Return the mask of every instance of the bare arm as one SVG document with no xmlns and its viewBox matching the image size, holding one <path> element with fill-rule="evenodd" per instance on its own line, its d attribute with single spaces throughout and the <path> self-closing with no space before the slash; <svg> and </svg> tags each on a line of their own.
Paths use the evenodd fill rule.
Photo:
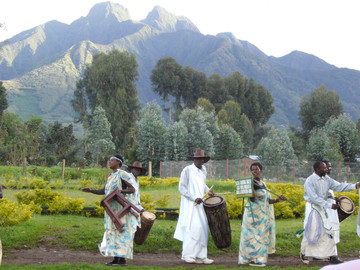
<svg viewBox="0 0 360 270">
<path fill-rule="evenodd" d="M 135 192 L 135 188 L 129 183 L 126 181 L 121 179 L 123 187 L 125 184 L 126 188 L 121 190 L 121 193 L 126 194 L 130 194 Z"/>
<path fill-rule="evenodd" d="M 287 199 L 284 195 L 281 195 L 279 198 L 275 199 L 269 199 L 269 204 L 272 204 L 284 201 L 288 200 Z"/>
<path fill-rule="evenodd" d="M 105 193 L 105 187 L 101 189 L 91 189 L 87 187 L 85 188 L 80 189 L 84 192 L 92 193 L 95 194 L 100 195 L 104 195 Z"/>
</svg>

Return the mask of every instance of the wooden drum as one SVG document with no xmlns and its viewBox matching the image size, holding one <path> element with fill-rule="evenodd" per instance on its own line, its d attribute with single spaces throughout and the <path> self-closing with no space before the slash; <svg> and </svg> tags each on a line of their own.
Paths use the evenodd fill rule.
<svg viewBox="0 0 360 270">
<path fill-rule="evenodd" d="M 137 230 L 134 237 L 134 242 L 139 245 L 143 244 L 147 238 L 152 226 L 155 221 L 156 217 L 155 214 L 152 213 L 148 211 L 144 211 L 141 215 L 141 228 L 137 228 Z"/>
<path fill-rule="evenodd" d="M 219 248 L 228 248 L 231 244 L 231 231 L 229 218 L 225 200 L 219 196 L 214 196 L 205 200 L 203 204 L 204 208 L 208 221 L 209 228 L 213 239 L 215 244 Z"/>
<path fill-rule="evenodd" d="M 348 217 L 355 211 L 355 207 L 353 201 L 349 198 L 345 196 L 343 196 L 339 198 L 339 203 L 340 208 L 337 209 L 338 213 L 339 221 L 340 222 L 347 218 Z"/>
</svg>

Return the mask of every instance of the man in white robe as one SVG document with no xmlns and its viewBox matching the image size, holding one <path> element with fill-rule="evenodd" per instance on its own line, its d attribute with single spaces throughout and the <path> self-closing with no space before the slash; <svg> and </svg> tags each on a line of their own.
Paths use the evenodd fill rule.
<svg viewBox="0 0 360 270">
<path fill-rule="evenodd" d="M 211 158 L 204 155 L 204 150 L 196 150 L 194 156 L 190 157 L 194 162 L 193 164 L 185 167 L 181 173 L 179 184 L 179 191 L 181 195 L 180 213 L 174 236 L 174 238 L 183 242 L 182 249 L 182 260 L 188 263 L 200 263 L 209 264 L 213 263 L 213 260 L 207 258 L 207 252 L 208 236 L 209 232 L 208 223 L 204 208 L 201 200 L 208 191 L 210 196 L 215 194 L 211 191 L 210 191 L 206 184 L 206 168 L 202 165 L 205 163 Z"/>
<path fill-rule="evenodd" d="M 328 212 L 328 218 L 333 231 L 334 231 L 334 239 L 336 244 L 340 242 L 340 224 L 337 209 L 329 209 Z M 333 191 L 329 190 L 328 198 L 327 201 L 332 204 L 337 203 L 338 198 L 335 196 Z M 325 160 L 323 161 L 326 165 L 327 169 L 327 173 L 324 177 L 328 177 L 333 180 L 330 176 L 330 174 L 332 170 L 332 165 L 330 161 Z"/>
<path fill-rule="evenodd" d="M 340 183 L 329 177 L 325 177 L 327 172 L 326 163 L 318 161 L 313 165 L 314 173 L 306 179 L 304 186 L 305 191 L 304 198 L 307 201 L 305 211 L 304 230 L 305 228 L 303 239 L 301 245 L 301 252 L 300 256 L 303 262 L 307 264 L 309 263 L 309 258 L 324 259 L 330 258 L 330 264 L 338 264 L 343 262 L 337 258 L 337 250 L 334 235 L 334 231 L 330 223 L 328 216 L 329 210 L 339 208 L 338 204 L 332 203 L 327 201 L 329 190 L 339 191 L 337 192 L 349 191 L 360 188 L 360 183 L 354 184 Z"/>
</svg>

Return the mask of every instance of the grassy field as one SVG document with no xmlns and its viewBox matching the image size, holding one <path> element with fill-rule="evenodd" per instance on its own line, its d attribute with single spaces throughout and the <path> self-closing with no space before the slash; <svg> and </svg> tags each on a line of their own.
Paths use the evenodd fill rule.
<svg viewBox="0 0 360 270">
<path fill-rule="evenodd" d="M 65 263 L 60 265 L 47 265 L 37 266 L 33 265 L 29 266 L 22 266 L 21 269 L 30 270 L 34 269 L 39 270 L 53 270 L 51 269 L 60 270 L 71 270 L 75 269 L 79 270 L 94 269 L 109 269 L 109 267 L 99 264 L 94 265 L 86 264 L 78 264 L 74 265 Z M 246 270 L 250 269 L 254 269 L 254 267 L 240 267 L 242 268 L 237 267 L 227 268 L 220 266 L 214 266 L 198 267 L 200 266 L 192 267 L 188 267 L 168 268 L 152 266 L 141 266 L 141 269 L 149 270 L 152 269 L 158 270 L 159 269 L 204 269 L 208 270 L 221 269 L 242 269 Z M 300 267 L 302 268 L 294 267 L 288 267 L 284 268 L 276 267 L 266 267 L 266 269 L 273 270 L 297 270 L 301 269 L 312 270 L 318 270 L 320 267 L 307 267 Z M 2 265 L 0 269 L 8 269 L 15 270 L 19 269 L 19 266 Z M 128 265 L 130 266 L 126 266 L 126 269 L 139 269 L 139 266 L 132 266 Z"/>
<path fill-rule="evenodd" d="M 94 265 L 86 264 L 76 264 L 76 265 L 65 263 L 60 265 L 47 265 L 37 266 L 33 265 L 29 266 L 21 266 L 21 269 L 30 270 L 34 269 L 39 270 L 53 270 L 51 269 L 60 270 L 71 270 L 75 269 L 79 270 L 96 269 L 108 269 L 110 267 L 99 264 Z M 227 268 L 220 266 L 214 266 L 198 267 L 200 266 L 192 267 L 186 267 L 170 268 L 151 266 L 141 266 L 141 269 L 149 270 L 152 269 L 158 270 L 159 269 L 202 269 L 210 270 L 219 269 L 243 269 L 245 270 L 254 269 L 254 267 L 240 267 L 242 268 L 237 267 Z M 301 269 L 312 270 L 318 270 L 320 267 L 310 267 L 306 266 L 301 268 L 295 267 L 288 267 L 284 268 L 276 267 L 266 267 L 266 269 L 273 270 L 297 270 Z M 20 268 L 19 266 L 2 265 L 0 269 L 7 269 L 16 270 Z M 126 269 L 139 269 L 139 266 L 132 266 L 128 265 L 130 266 L 126 266 Z"/>
<path fill-rule="evenodd" d="M 30 221 L 10 227 L 0 227 L 0 233 L 3 244 L 3 249 L 22 249 L 25 244 L 28 248 L 41 246 L 44 242 L 50 245 L 58 245 L 72 249 L 97 250 L 97 245 L 102 238 L 103 232 L 103 218 L 88 218 L 83 216 L 67 215 L 34 215 Z M 173 238 L 174 233 L 177 221 L 157 219 L 153 227 L 145 245 L 135 245 L 134 251 L 150 253 L 157 252 L 172 252 L 181 253 L 181 243 Z M 280 256 L 297 256 L 299 252 L 301 240 L 295 236 L 295 232 L 302 227 L 303 219 L 278 219 L 276 223 L 277 240 L 276 245 L 276 254 Z M 340 255 L 344 254 L 354 256 L 359 255 L 360 241 L 356 234 L 356 216 L 352 216 L 345 220 L 341 224 L 341 241 L 338 245 L 338 250 Z M 232 239 L 232 243 L 226 252 L 235 253 L 238 251 L 240 232 L 240 220 L 231 220 Z M 209 240 L 208 251 L 211 255 L 222 254 L 224 251 L 217 249 L 213 241 L 210 236 Z"/>
<path fill-rule="evenodd" d="M 9 250 L 36 247 L 40 247 L 45 244 L 48 246 L 58 246 L 68 248 L 74 250 L 88 250 L 97 251 L 97 246 L 103 237 L 103 218 L 88 218 L 83 216 L 69 215 L 34 215 L 31 220 L 11 227 L 0 227 L 0 233 L 4 251 Z M 174 231 L 176 226 L 176 221 L 157 219 L 147 240 L 144 245 L 134 245 L 134 252 L 151 253 L 166 253 L 170 252 L 181 253 L 181 243 L 173 238 Z M 302 227 L 303 219 L 277 219 L 276 224 L 277 239 L 276 246 L 276 256 L 298 256 L 301 240 L 295 236 L 295 232 Z M 341 223 L 341 243 L 338 244 L 339 256 L 352 256 L 356 257 L 359 255 L 360 241 L 356 234 L 356 226 L 357 216 L 352 216 Z M 210 256 L 217 256 L 225 253 L 237 254 L 238 250 L 241 224 L 240 220 L 231 220 L 232 240 L 231 246 L 225 251 L 217 249 L 211 237 L 209 237 L 208 252 Z M 36 266 L 25 266 L 20 269 L 108 269 L 108 267 L 98 264 L 94 265 L 88 264 L 83 264 L 73 265 L 64 263 L 60 265 Z M 267 269 L 309 269 L 314 270 L 320 268 L 315 266 L 311 267 L 304 266 L 300 268 L 292 267 L 283 268 L 275 267 L 267 267 Z M 19 266 L 3 265 L 0 269 L 19 269 Z M 226 269 L 222 267 L 216 266 L 212 267 L 196 267 L 196 269 Z M 145 266 L 141 269 L 166 269 L 159 267 L 147 267 Z M 128 266 L 127 269 L 138 269 L 138 266 Z M 241 269 L 254 269 L 250 267 L 241 267 Z M 187 268 L 176 268 L 179 269 L 189 269 Z"/>
<path fill-rule="evenodd" d="M 65 247 L 74 250 L 89 250 L 96 251 L 98 245 L 102 238 L 104 230 L 103 225 L 103 218 L 90 218 L 80 215 L 34 215 L 30 221 L 10 227 L 0 227 L 0 237 L 2 241 L 4 250 L 22 249 L 26 244 L 26 248 L 39 247 L 45 245 Z M 155 253 L 181 253 L 181 243 L 173 238 L 177 221 L 157 219 L 145 244 L 140 246 L 134 244 L 134 252 Z M 295 232 L 303 227 L 303 218 L 299 219 L 276 219 L 277 240 L 276 245 L 276 256 L 294 256 L 298 257 L 301 240 L 295 236 Z M 357 217 L 353 215 L 341 223 L 341 241 L 338 245 L 339 256 L 350 256 L 359 257 L 360 239 L 356 234 L 356 222 Z M 103 196 L 80 192 L 79 185 L 80 179 L 70 179 L 64 182 L 64 187 L 55 191 L 63 193 L 65 197 L 76 198 L 85 198 L 85 207 L 93 207 Z M 177 185 L 167 187 L 161 186 L 141 187 L 141 194 L 150 194 L 156 200 L 167 194 L 171 194 L 168 208 L 179 208 L 180 198 Z M 36 266 L 25 266 L 20 269 L 109 269 L 102 265 L 79 264 L 73 265 L 64 263 L 60 265 Z M 232 233 L 232 245 L 225 251 L 230 254 L 236 254 L 238 251 L 241 223 L 239 219 L 230 220 Z M 91 169 L 78 172 L 75 168 L 72 175 L 87 173 L 94 184 L 103 186 L 104 180 L 104 170 L 98 169 Z M 208 186 L 215 185 L 214 189 L 215 193 L 235 192 L 235 187 L 223 181 L 207 181 Z M 224 254 L 223 250 L 217 249 L 210 235 L 208 249 L 209 256 L 215 256 Z M 14 194 L 24 190 L 17 190 L 3 189 L 4 197 L 16 201 Z M 319 267 L 306 267 L 301 268 L 289 267 L 285 268 L 273 267 L 267 267 L 267 269 L 319 269 Z M 224 267 L 214 266 L 196 267 L 196 269 L 225 269 Z M 20 169 L 12 168 L 11 174 L 20 178 Z M 19 269 L 19 266 L 2 265 L 0 269 Z M 9 170 L 5 167 L 0 167 L 0 175 L 4 175 Z M 58 169 L 51 168 L 53 175 L 57 177 L 59 173 Z M 142 269 L 166 269 L 159 267 L 150 267 L 142 266 Z M 138 266 L 128 266 L 127 269 L 138 269 Z M 254 269 L 249 267 L 241 267 L 241 269 Z M 0 182 L 5 181 L 2 176 Z"/>
</svg>

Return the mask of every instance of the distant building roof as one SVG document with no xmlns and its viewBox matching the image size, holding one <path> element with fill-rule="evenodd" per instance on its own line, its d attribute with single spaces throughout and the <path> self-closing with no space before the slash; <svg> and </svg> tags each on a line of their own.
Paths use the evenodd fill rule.
<svg viewBox="0 0 360 270">
<path fill-rule="evenodd" d="M 259 156 L 255 155 L 250 155 L 246 156 L 243 156 L 244 159 L 245 157 L 255 161 L 255 160 L 258 161 L 259 160 Z"/>
</svg>

